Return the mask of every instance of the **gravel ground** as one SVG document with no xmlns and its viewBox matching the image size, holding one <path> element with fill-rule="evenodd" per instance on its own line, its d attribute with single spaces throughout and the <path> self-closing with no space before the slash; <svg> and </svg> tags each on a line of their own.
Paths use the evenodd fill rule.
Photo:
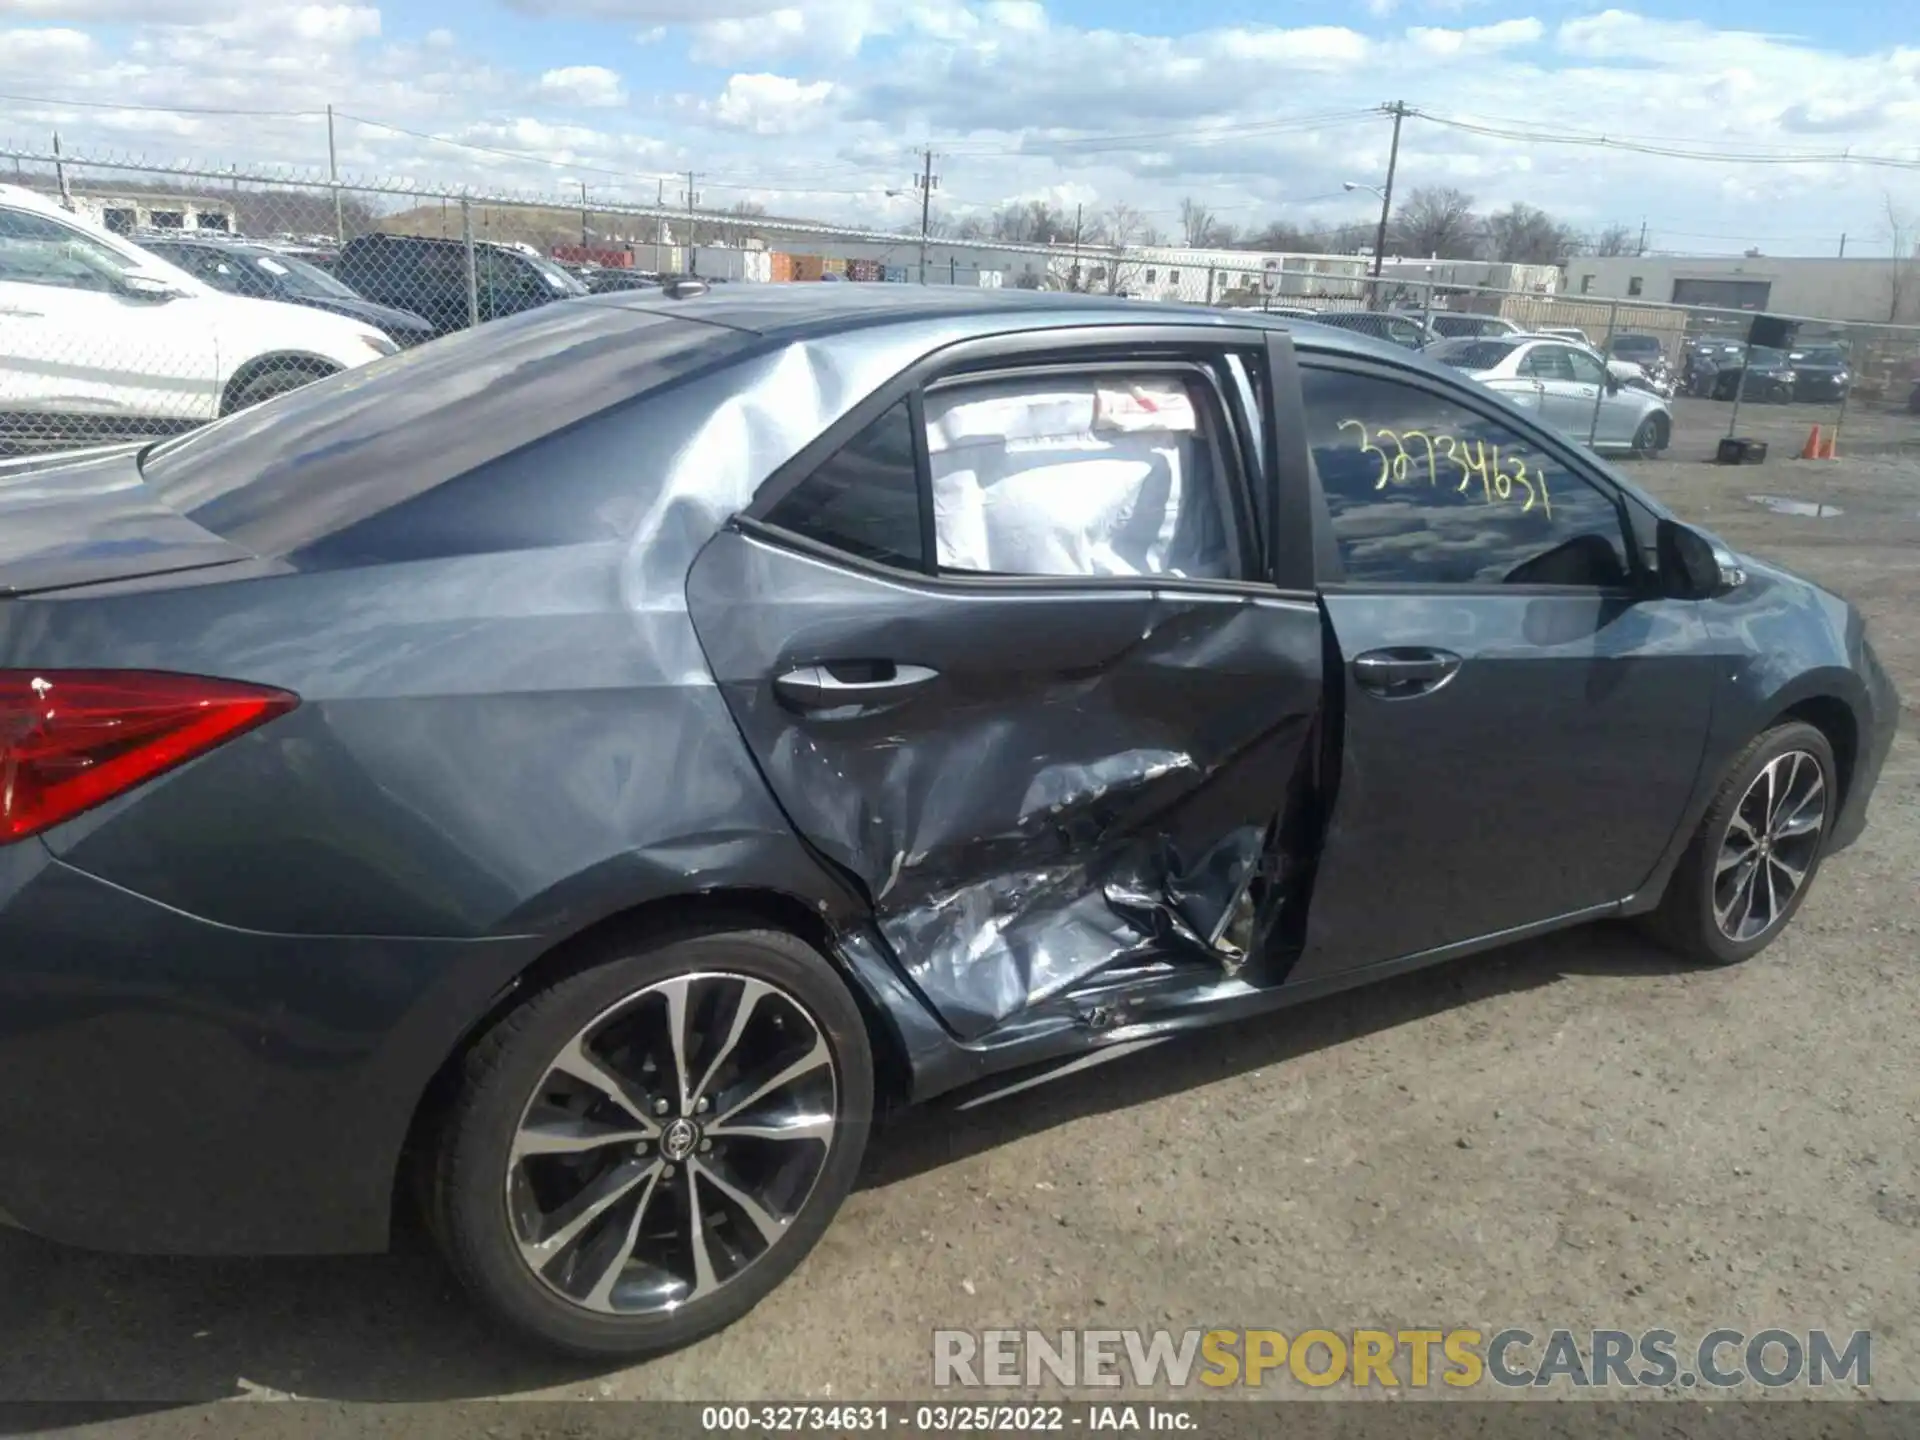
<svg viewBox="0 0 1920 1440">
<path fill-rule="evenodd" d="M 1424 1326 L 1669 1328 L 1690 1339 L 1716 1327 L 1873 1330 L 1873 1394 L 1920 1399 L 1920 1003 L 1919 997 L 1920 752 L 1910 718 L 1882 780 L 1866 839 L 1832 863 L 1791 931 L 1756 961 L 1732 970 L 1688 970 L 1620 926 L 1601 926 L 1513 948 L 1189 1040 L 966 1116 L 927 1113 L 876 1140 L 867 1182 L 796 1277 L 732 1330 L 651 1364 L 607 1371 L 552 1363 L 517 1350 L 474 1320 L 432 1257 L 212 1263 L 99 1257 L 0 1234 L 0 1399 L 148 1400 L 166 1405 L 241 1396 L 424 1401 L 503 1396 L 594 1398 L 905 1397 L 929 1392 L 932 1327 Z M 1732 470 L 1681 458 L 1632 466 L 1649 488 L 1734 542 L 1833 585 L 1862 604 L 1903 694 L 1920 700 L 1920 421 L 1850 416 L 1845 459 L 1821 466 L 1784 459 Z M 1673 455 L 1708 454 L 1728 407 L 1682 400 Z M 1776 515 L 1743 498 L 1752 493 L 1830 503 L 1844 513 L 1822 518 Z M 1769 439 L 1807 423 L 1785 409 L 1762 416 Z"/>
</svg>

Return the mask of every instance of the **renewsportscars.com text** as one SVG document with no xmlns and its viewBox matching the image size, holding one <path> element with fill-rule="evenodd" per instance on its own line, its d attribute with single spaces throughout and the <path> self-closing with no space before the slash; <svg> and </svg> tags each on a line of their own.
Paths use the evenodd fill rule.
<svg viewBox="0 0 1920 1440">
<path fill-rule="evenodd" d="M 1748 1384 L 1768 1388 L 1871 1384 L 1871 1332 L 1716 1329 L 1690 1342 L 1670 1330 L 1482 1330 L 1436 1329 L 1307 1329 L 1290 1335 L 1274 1329 L 934 1331 L 934 1382 L 937 1387 L 1037 1387 L 1049 1383 L 1072 1387 L 1259 1387 L 1284 1384 L 1396 1388 L 1500 1386 L 1510 1388 L 1730 1389 Z"/>
</svg>

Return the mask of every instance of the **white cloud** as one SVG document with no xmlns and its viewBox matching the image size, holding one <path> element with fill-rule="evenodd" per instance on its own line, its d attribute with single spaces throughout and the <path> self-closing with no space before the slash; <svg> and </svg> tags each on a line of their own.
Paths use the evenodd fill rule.
<svg viewBox="0 0 1920 1440">
<path fill-rule="evenodd" d="M 604 67 L 588 65 L 558 68 L 546 71 L 539 77 L 538 88 L 543 98 L 559 103 L 590 107 L 611 107 L 625 104 L 627 97 L 621 78 L 617 73 Z"/>
<path fill-rule="evenodd" d="M 133 105 L 320 112 L 334 103 L 342 172 L 496 191 L 560 193 L 584 179 L 597 201 L 653 199 L 655 173 L 698 169 L 715 204 L 751 197 L 778 212 L 885 225 L 900 217 L 873 196 L 907 181 L 914 143 L 939 136 L 940 206 L 949 217 L 1027 196 L 1101 211 L 1124 199 L 1166 230 L 1187 194 L 1234 222 L 1364 218 L 1375 202 L 1339 187 L 1384 172 L 1389 126 L 1372 108 L 1397 92 L 1438 116 L 1509 115 L 1550 131 L 1646 130 L 1736 152 L 1764 146 L 1909 154 L 1920 115 L 1920 47 L 1846 53 L 1816 43 L 1611 11 L 1553 24 L 1501 10 L 1479 26 L 1437 17 L 1479 0 L 1397 0 L 1397 34 L 1360 20 L 1369 0 L 1348 7 L 1355 25 L 1205 24 L 1174 10 L 1148 34 L 1070 23 L 1061 8 L 1010 0 L 516 0 L 523 10 L 553 15 L 550 59 L 526 69 L 510 52 L 487 54 L 479 27 L 395 38 L 372 0 L 0 0 L 0 15 L 46 21 L 0 34 L 0 69 L 7 91 Z M 1457 183 L 1488 209 L 1519 198 L 1588 228 L 1649 214 L 1657 244 L 1662 228 L 1765 238 L 1789 232 L 1874 234 L 1887 192 L 1920 206 L 1909 172 L 1840 167 L 1743 167 L 1481 137 L 1414 116 L 1404 126 L 1399 187 Z M 162 149 L 208 168 L 276 163 L 325 174 L 325 121 L 15 103 L 8 118 L 19 137 L 59 129 L 69 149 Z M 648 89 L 621 108 L 609 41 L 650 41 Z M 489 148 L 478 152 L 356 122 L 354 115 Z M 720 71 L 656 83 L 694 55 Z M 591 12 L 620 26 L 601 30 L 566 19 Z M 1798 208 L 1808 192 L 1822 195 L 1816 214 Z"/>
<path fill-rule="evenodd" d="M 66 28 L 0 30 L 0 69 L 25 76 L 44 73 L 45 68 L 88 63 L 93 55 L 94 42 L 87 33 Z"/>
<path fill-rule="evenodd" d="M 1407 38 L 1418 48 L 1430 54 L 1440 56 L 1476 55 L 1537 43 L 1545 35 L 1545 27 L 1537 18 L 1523 18 L 1463 29 L 1412 27 L 1407 32 Z"/>
<path fill-rule="evenodd" d="M 29 20 L 54 20 L 72 23 L 89 22 L 143 22 L 150 23 L 183 22 L 214 18 L 231 12 L 233 7 L 224 0 L 0 0 L 0 15 Z"/>
<path fill-rule="evenodd" d="M 812 122 L 834 94 L 835 86 L 828 80 L 808 83 L 785 76 L 761 73 L 732 75 L 712 111 L 721 124 L 763 135 L 790 133 Z"/>
<path fill-rule="evenodd" d="M 787 4 L 749 16 L 721 16 L 694 27 L 691 53 L 694 60 L 718 66 L 729 66 L 752 60 L 767 62 L 802 56 L 841 61 L 856 55 L 869 35 L 886 29 L 875 0 L 790 0 Z"/>
<path fill-rule="evenodd" d="M 990 23 L 1011 31 L 1037 31 L 1046 27 L 1047 18 L 1044 6 L 1037 0 L 989 0 L 984 7 L 985 17 Z"/>
<path fill-rule="evenodd" d="M 1250 28 L 1219 31 L 1213 42 L 1214 49 L 1236 60 L 1279 63 L 1292 66 L 1333 67 L 1344 68 L 1364 63 L 1372 47 L 1366 36 L 1344 27 L 1316 26 L 1289 29 L 1273 28 Z"/>
</svg>

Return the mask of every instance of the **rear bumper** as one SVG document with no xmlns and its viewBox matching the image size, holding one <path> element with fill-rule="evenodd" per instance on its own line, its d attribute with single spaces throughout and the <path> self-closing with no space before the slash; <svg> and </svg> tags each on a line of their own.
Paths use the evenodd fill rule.
<svg viewBox="0 0 1920 1440">
<path fill-rule="evenodd" d="M 272 935 L 220 926 L 163 906 L 68 867 L 35 841 L 0 848 L 0 1211 L 28 1230 L 69 1244 L 138 1252 L 193 1254 L 329 1253 L 380 1250 L 386 1245 L 396 1167 L 413 1111 L 435 1070 L 539 944 L 529 939 L 466 941 Z"/>
</svg>

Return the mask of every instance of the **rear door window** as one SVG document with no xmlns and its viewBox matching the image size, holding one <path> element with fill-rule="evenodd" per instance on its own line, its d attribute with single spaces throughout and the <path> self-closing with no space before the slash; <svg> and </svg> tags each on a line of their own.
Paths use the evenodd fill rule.
<svg viewBox="0 0 1920 1440">
<path fill-rule="evenodd" d="M 755 518 L 856 558 L 938 573 L 997 577 L 1238 579 L 1248 574 L 1240 485 L 1242 448 L 1231 442 L 1220 376 L 1254 394 L 1265 378 L 1243 361 L 1238 371 L 1200 366 L 1078 369 L 1069 366 L 935 384 L 922 395 L 895 405 L 797 483 L 775 481 Z M 1259 466 L 1257 439 L 1245 447 L 1244 459 Z"/>
</svg>

